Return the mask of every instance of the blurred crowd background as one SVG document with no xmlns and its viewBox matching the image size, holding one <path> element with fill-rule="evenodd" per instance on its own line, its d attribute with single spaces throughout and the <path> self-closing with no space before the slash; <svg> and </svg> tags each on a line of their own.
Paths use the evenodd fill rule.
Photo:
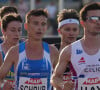
<svg viewBox="0 0 100 90">
<path fill-rule="evenodd" d="M 70 9 L 68 8 L 73 8 L 79 11 L 84 4 L 95 1 L 100 1 L 100 0 L 0 0 L 0 7 L 4 6 L 5 5 L 9 6 L 13 6 L 17 7 L 18 10 L 23 19 L 23 23 L 25 20 L 25 15 L 29 10 L 39 8 L 45 8 L 47 9 L 49 14 L 48 25 L 48 29 L 45 35 L 46 36 L 59 36 L 58 32 L 57 31 L 57 25 L 58 27 L 57 22 L 57 16 L 58 12 L 62 9 L 66 8 Z M 23 26 L 23 30 L 22 35 L 23 37 L 27 36 L 27 33 L 24 29 L 24 24 Z M 79 37 L 82 37 L 83 33 L 83 31 L 80 25 L 80 33 Z M 0 36 L 2 36 L 2 34 L 0 31 Z"/>
</svg>

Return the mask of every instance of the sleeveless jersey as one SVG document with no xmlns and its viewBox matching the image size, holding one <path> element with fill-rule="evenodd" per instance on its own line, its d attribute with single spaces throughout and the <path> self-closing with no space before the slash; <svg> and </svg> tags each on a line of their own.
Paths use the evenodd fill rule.
<svg viewBox="0 0 100 90">
<path fill-rule="evenodd" d="M 7 80 L 12 86 L 14 83 L 14 67 L 13 65 L 5 78 L 5 80 Z M 0 52 L 2 53 L 3 63 L 4 61 L 5 55 L 2 49 L 1 44 L 0 45 Z"/>
<path fill-rule="evenodd" d="M 72 46 L 71 62 L 74 69 L 72 70 L 73 72 L 73 76 L 77 76 L 78 78 L 76 82 L 76 86 L 74 90 L 100 90 L 100 48 L 99 50 L 96 54 L 92 55 L 88 55 L 84 50 L 81 44 L 81 41 L 79 40 L 71 44 Z"/>
<path fill-rule="evenodd" d="M 14 83 L 16 83 L 16 87 L 15 90 L 51 90 L 50 79 L 52 72 L 52 67 L 50 57 L 49 47 L 47 43 L 43 42 L 43 46 L 44 52 L 43 58 L 39 60 L 29 60 L 26 55 L 25 47 L 25 43 L 21 43 L 19 46 L 19 58 L 18 65 L 17 65 L 15 78 L 16 82 Z M 34 50 L 33 52 L 35 52 Z"/>
</svg>

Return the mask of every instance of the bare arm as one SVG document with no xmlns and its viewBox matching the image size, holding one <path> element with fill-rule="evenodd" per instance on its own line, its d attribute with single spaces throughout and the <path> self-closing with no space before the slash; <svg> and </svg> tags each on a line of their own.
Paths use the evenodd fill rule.
<svg viewBox="0 0 100 90">
<path fill-rule="evenodd" d="M 50 47 L 50 51 L 51 63 L 52 61 L 53 68 L 55 68 L 56 64 L 57 66 L 59 53 L 56 47 L 51 45 Z"/>
<path fill-rule="evenodd" d="M 0 66 L 1 66 L 3 62 L 1 61 L 3 61 L 2 54 L 0 51 Z"/>
<path fill-rule="evenodd" d="M 0 70 L 0 80 L 4 79 L 5 77 L 8 73 L 10 69 L 13 64 L 15 65 L 15 64 L 17 60 L 16 59 L 17 55 L 17 51 L 16 48 L 13 48 L 9 49 L 9 50 L 6 55 L 4 61 L 5 62 L 1 65 Z"/>
<path fill-rule="evenodd" d="M 62 90 L 62 86 L 64 85 L 63 78 L 63 74 L 66 69 L 66 67 L 70 60 L 71 54 L 71 47 L 69 46 L 67 47 L 65 47 L 61 52 L 59 56 L 58 64 L 57 65 L 51 79 L 51 84 L 59 90 Z M 69 88 L 68 90 L 70 90 Z"/>
</svg>

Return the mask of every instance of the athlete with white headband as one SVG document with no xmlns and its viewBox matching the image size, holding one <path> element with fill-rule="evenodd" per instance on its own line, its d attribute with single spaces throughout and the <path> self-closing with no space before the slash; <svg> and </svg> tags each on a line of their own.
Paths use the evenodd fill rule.
<svg viewBox="0 0 100 90">
<path fill-rule="evenodd" d="M 79 20 L 71 18 L 69 19 L 64 20 L 60 22 L 59 21 L 58 28 L 59 28 L 66 24 L 74 23 L 79 24 Z"/>
<path fill-rule="evenodd" d="M 78 12 L 74 9 L 64 9 L 59 12 L 57 20 L 58 20 L 58 31 L 61 37 L 61 42 L 60 43 L 56 43 L 55 45 L 59 50 L 59 54 L 61 50 L 66 46 L 67 46 L 73 42 L 76 41 L 79 34 L 79 17 Z M 66 68 L 66 72 L 64 73 L 63 80 L 66 81 L 70 81 L 70 78 L 72 74 L 70 68 L 69 69 L 70 63 L 69 61 L 69 64 Z M 55 89 L 58 90 L 60 89 Z"/>
<path fill-rule="evenodd" d="M 57 90 L 100 90 L 100 2 L 93 2 L 86 4 L 80 11 L 80 18 L 82 26 L 84 31 L 84 35 L 83 35 L 82 39 L 76 41 L 72 43 L 66 47 L 62 50 L 59 56 L 58 64 L 57 64 L 52 76 L 51 80 L 51 84 L 55 87 L 59 89 Z M 63 74 L 66 69 L 66 68 L 69 63 L 70 62 L 72 67 L 71 69 L 71 71 L 73 67 L 73 70 L 72 75 L 76 76 L 77 78 L 76 83 L 68 82 L 66 80 L 66 84 L 63 80 Z M 61 32 L 65 25 L 60 28 L 60 32 Z M 64 30 L 66 30 L 65 28 Z M 68 79 L 68 76 L 67 77 Z M 64 89 L 63 88 L 64 86 Z"/>
</svg>

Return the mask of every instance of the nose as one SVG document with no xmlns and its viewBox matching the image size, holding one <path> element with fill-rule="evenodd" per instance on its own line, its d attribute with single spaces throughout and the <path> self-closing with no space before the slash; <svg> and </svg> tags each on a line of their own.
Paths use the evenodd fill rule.
<svg viewBox="0 0 100 90">
<path fill-rule="evenodd" d="M 71 37 L 73 34 L 74 36 L 74 31 L 72 29 L 70 32 Z"/>
<path fill-rule="evenodd" d="M 16 36 L 20 36 L 21 34 L 22 33 L 18 31 L 20 30 L 16 30 L 15 34 Z"/>
</svg>

